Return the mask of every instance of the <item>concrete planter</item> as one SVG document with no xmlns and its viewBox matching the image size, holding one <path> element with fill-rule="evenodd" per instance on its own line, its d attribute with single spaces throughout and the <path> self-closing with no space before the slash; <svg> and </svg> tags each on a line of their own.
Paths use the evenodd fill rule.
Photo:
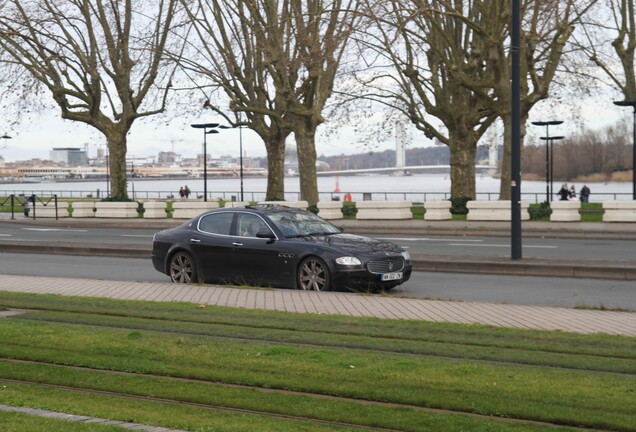
<svg viewBox="0 0 636 432">
<path fill-rule="evenodd" d="M 216 201 L 209 201 L 181 200 L 172 202 L 172 215 L 173 219 L 190 219 L 206 211 L 219 208 L 219 203 Z"/>
<path fill-rule="evenodd" d="M 411 210 L 412 205 L 411 201 L 395 201 L 362 201 L 356 202 L 357 214 L 356 219 L 362 220 L 396 220 L 411 219 L 413 218 Z"/>
<path fill-rule="evenodd" d="M 95 202 L 95 218 L 138 218 L 137 208 L 139 207 L 137 202 L 124 202 L 107 201 L 103 202 Z"/>
<path fill-rule="evenodd" d="M 56 218 L 56 216 L 59 218 L 65 218 L 69 217 L 68 207 L 68 203 L 64 202 L 58 203 L 58 208 L 56 213 L 55 202 L 51 201 L 45 205 L 41 203 L 37 203 L 30 211 L 35 212 L 35 218 Z"/>
<path fill-rule="evenodd" d="M 511 221 L 511 200 L 499 200 L 497 201 L 468 201 L 467 204 L 468 211 L 467 220 L 472 221 Z M 528 211 L 529 203 L 525 201 L 521 201 L 521 220 L 529 220 L 530 216 Z"/>
<path fill-rule="evenodd" d="M 554 201 L 549 204 L 552 210 L 552 213 L 550 217 L 550 221 L 581 221 L 581 216 L 579 212 L 580 208 L 580 202 L 575 200 L 570 200 L 568 201 Z"/>
<path fill-rule="evenodd" d="M 636 201 L 604 201 L 603 206 L 604 211 L 603 218 L 603 222 L 636 222 Z"/>
<path fill-rule="evenodd" d="M 342 203 L 338 201 L 326 201 L 322 202 L 318 202 L 318 207 L 319 211 L 318 215 L 324 219 L 330 220 L 334 220 L 343 219 L 342 207 Z"/>
<path fill-rule="evenodd" d="M 71 203 L 72 210 L 72 218 L 95 218 L 95 202 L 91 201 L 80 201 Z"/>
<path fill-rule="evenodd" d="M 143 203 L 144 212 L 143 215 L 144 218 L 153 219 L 161 219 L 167 217 L 167 211 L 166 213 L 167 206 L 167 202 L 163 201 L 149 201 Z"/>
<path fill-rule="evenodd" d="M 424 202 L 425 213 L 424 216 L 424 220 L 452 220 L 452 215 L 450 211 L 452 204 L 450 200 L 435 200 Z"/>
</svg>

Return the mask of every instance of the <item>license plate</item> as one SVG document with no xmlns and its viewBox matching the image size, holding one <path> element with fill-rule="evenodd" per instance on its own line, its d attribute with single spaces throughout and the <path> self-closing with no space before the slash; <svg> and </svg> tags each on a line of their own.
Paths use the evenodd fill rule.
<svg viewBox="0 0 636 432">
<path fill-rule="evenodd" d="M 403 274 L 401 273 L 403 272 L 393 272 L 395 273 L 390 273 L 382 274 L 381 276 L 381 280 L 383 281 L 387 281 L 398 280 L 402 279 Z"/>
</svg>

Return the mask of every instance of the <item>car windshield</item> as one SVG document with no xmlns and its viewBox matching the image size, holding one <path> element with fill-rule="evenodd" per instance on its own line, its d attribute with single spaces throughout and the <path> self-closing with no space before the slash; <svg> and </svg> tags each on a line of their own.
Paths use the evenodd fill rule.
<svg viewBox="0 0 636 432">
<path fill-rule="evenodd" d="M 324 235 L 335 234 L 341 232 L 338 228 L 316 215 L 310 212 L 282 212 L 272 213 L 268 215 L 271 220 L 275 224 L 285 237 L 295 237 L 317 235 Z"/>
</svg>

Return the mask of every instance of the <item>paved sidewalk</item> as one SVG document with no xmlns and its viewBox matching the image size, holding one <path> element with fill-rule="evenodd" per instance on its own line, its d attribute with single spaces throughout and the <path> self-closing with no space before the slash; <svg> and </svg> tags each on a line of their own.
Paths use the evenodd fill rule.
<svg viewBox="0 0 636 432">
<path fill-rule="evenodd" d="M 93 423 L 116 426 L 126 429 L 149 432 L 187 432 L 183 430 L 170 429 L 162 427 L 152 426 L 136 423 L 114 420 L 69 414 L 61 412 L 34 408 L 13 406 L 0 404 L 0 411 L 7 412 L 15 412 L 30 415 L 74 422 Z"/>
<path fill-rule="evenodd" d="M 6 291 L 109 298 L 127 300 L 176 301 L 241 308 L 262 309 L 302 313 L 331 314 L 397 319 L 425 320 L 434 322 L 477 323 L 494 326 L 527 329 L 556 330 L 579 333 L 601 333 L 636 336 L 636 313 L 487 303 L 439 301 L 331 292 L 311 292 L 271 289 L 247 289 L 210 285 L 200 286 L 163 283 L 109 281 L 100 280 L 0 275 L 0 291 Z"/>
</svg>

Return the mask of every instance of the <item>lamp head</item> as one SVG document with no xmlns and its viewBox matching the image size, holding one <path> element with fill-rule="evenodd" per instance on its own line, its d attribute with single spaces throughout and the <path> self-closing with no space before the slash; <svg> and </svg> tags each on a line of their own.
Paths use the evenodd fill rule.
<svg viewBox="0 0 636 432">
<path fill-rule="evenodd" d="M 541 126 L 555 125 L 559 125 L 563 123 L 563 121 L 558 120 L 555 120 L 551 121 L 538 121 L 530 122 L 534 125 Z"/>
</svg>

